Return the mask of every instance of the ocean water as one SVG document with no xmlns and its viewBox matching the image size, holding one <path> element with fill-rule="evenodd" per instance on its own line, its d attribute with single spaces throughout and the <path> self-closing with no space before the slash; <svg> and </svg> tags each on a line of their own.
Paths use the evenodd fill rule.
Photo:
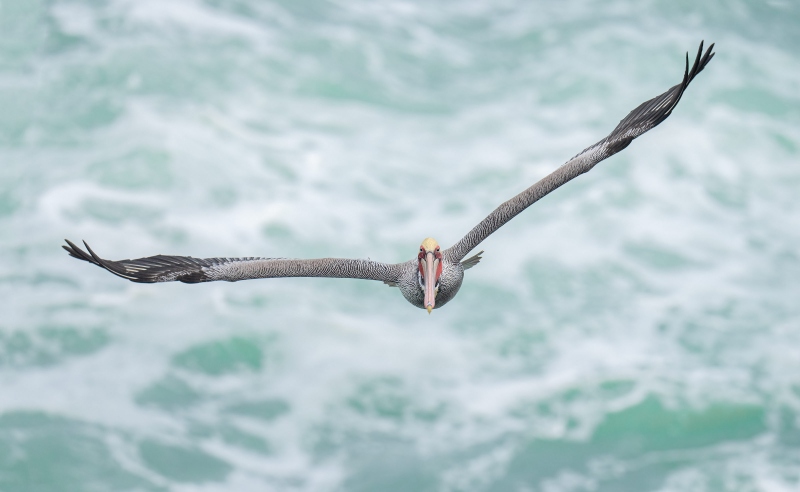
<svg viewBox="0 0 800 492">
<path fill-rule="evenodd" d="M 791 1 L 626 1 L 526 2 L 521 0 L 420 2 L 180 0 L 0 0 L 0 491 L 609 491 L 800 491 L 800 5 Z M 202 284 L 136 285 L 68 257 L 60 247 L 64 238 L 86 241 L 110 260 L 162 254 L 213 256 L 360 257 L 392 262 L 409 260 L 427 235 L 449 247 L 495 207 L 609 132 L 632 108 L 681 80 L 686 50 L 693 55 L 701 39 L 717 43 L 717 56 L 692 85 L 670 119 L 625 150 L 536 204 L 482 243 L 484 260 L 469 272 L 457 299 L 428 316 L 378 281 L 291 279 Z"/>
</svg>

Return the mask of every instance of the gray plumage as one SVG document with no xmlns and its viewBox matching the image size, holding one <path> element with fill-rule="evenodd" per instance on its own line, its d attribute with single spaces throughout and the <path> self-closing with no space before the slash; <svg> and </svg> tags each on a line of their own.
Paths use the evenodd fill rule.
<svg viewBox="0 0 800 492">
<path fill-rule="evenodd" d="M 389 264 L 368 260 L 329 258 L 305 260 L 297 259 L 250 257 L 236 258 L 210 258 L 202 259 L 185 256 L 172 256 L 160 255 L 144 258 L 113 261 L 102 259 L 84 242 L 88 253 L 67 239 L 68 246 L 62 246 L 71 256 L 97 265 L 120 277 L 139 283 L 150 283 L 176 281 L 187 283 L 196 283 L 212 281 L 234 281 L 261 278 L 300 277 L 320 277 L 380 280 L 388 282 L 394 281 L 398 278 L 404 264 Z"/>
<path fill-rule="evenodd" d="M 423 308 L 425 279 L 421 273 L 422 251 L 419 258 L 401 263 L 390 264 L 368 260 L 332 258 L 308 259 L 264 258 L 260 257 L 198 259 L 193 257 L 160 255 L 144 258 L 115 261 L 102 259 L 84 241 L 86 252 L 68 240 L 64 248 L 72 257 L 97 265 L 116 275 L 134 282 L 147 283 L 177 281 L 188 283 L 215 281 L 235 281 L 258 278 L 307 277 L 354 278 L 382 281 L 391 286 L 397 286 L 408 301 L 418 307 Z M 671 113 L 691 81 L 701 72 L 714 56 L 712 44 L 704 54 L 701 41 L 693 66 L 689 69 L 687 52 L 685 73 L 682 81 L 662 94 L 643 103 L 627 115 L 608 136 L 578 154 L 552 173 L 498 207 L 459 241 L 441 253 L 441 274 L 438 278 L 434 309 L 443 306 L 456 295 L 461 285 L 465 271 L 481 261 L 481 252 L 462 262 L 465 256 L 491 234 L 535 202 L 570 180 L 592 169 L 595 165 L 627 147 L 631 141 L 664 121 Z"/>
<path fill-rule="evenodd" d="M 704 54 L 701 41 L 693 67 L 689 69 L 687 52 L 685 73 L 682 82 L 672 87 L 662 94 L 641 104 L 627 115 L 608 136 L 579 153 L 552 173 L 519 194 L 502 204 L 476 226 L 458 242 L 444 252 L 445 257 L 452 261 L 458 261 L 490 235 L 514 217 L 543 197 L 567 182 L 590 170 L 598 163 L 624 149 L 636 138 L 659 124 L 669 116 L 691 81 L 701 72 L 714 56 L 712 43 Z"/>
</svg>

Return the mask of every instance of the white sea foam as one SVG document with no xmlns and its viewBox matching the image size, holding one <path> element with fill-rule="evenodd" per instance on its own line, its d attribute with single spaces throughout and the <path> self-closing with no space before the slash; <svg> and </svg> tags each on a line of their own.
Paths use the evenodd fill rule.
<svg viewBox="0 0 800 492">
<path fill-rule="evenodd" d="M 796 486 L 797 446 L 780 442 L 799 408 L 797 219 L 798 91 L 797 51 L 770 38 L 754 42 L 746 2 L 731 9 L 678 13 L 661 6 L 460 2 L 450 5 L 339 3 L 319 7 L 186 1 L 168 3 L 119 1 L 95 7 L 78 3 L 46 7 L 58 34 L 75 40 L 48 54 L 28 54 L 44 101 L 65 101 L 65 106 L 26 103 L 36 120 L 0 120 L 2 177 L 0 207 L 4 256 L 0 269 L 4 317 L 0 324 L 0 413 L 38 411 L 87 425 L 121 468 L 152 485 L 173 490 L 320 490 L 404 488 L 403 477 L 433 477 L 424 490 L 582 490 L 613 482 L 634 488 L 636 471 L 661 464 L 670 468 L 650 490 L 692 490 L 742 477 L 755 488 L 779 492 Z M 494 208 L 609 132 L 630 109 L 680 80 L 683 52 L 703 37 L 719 43 L 717 59 L 694 82 L 669 120 L 616 156 L 541 201 L 484 242 L 485 259 L 469 273 L 457 300 L 429 316 L 405 303 L 397 289 L 356 281 L 299 279 L 187 286 L 131 284 L 69 258 L 57 247 L 63 237 L 86 241 L 110 260 L 163 253 L 210 256 L 363 257 L 387 261 L 406 261 L 426 235 L 451 244 Z M 679 429 L 634 458 L 610 443 L 606 452 L 592 447 L 598 429 L 622 412 L 642 411 L 653 397 L 663 406 L 651 416 Z M 222 481 L 191 484 L 150 466 L 139 447 L 153 441 L 215 457 L 232 466 Z M 517 462 L 550 441 L 565 445 L 550 452 L 564 465 L 532 463 L 530 475 Z M 634 418 L 617 439 L 659 440 L 659 433 Z M 731 419 L 731 430 L 696 444 L 714 418 Z M 0 98 L 23 82 L 18 73 L 0 75 Z M 725 28 L 711 22 L 718 14 L 732 23 Z M 729 407 L 717 417 L 703 412 Z"/>
</svg>

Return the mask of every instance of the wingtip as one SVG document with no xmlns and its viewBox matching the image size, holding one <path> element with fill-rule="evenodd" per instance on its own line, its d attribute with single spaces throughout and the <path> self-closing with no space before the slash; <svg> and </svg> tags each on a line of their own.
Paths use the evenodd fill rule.
<svg viewBox="0 0 800 492">
<path fill-rule="evenodd" d="M 120 277 L 130 280 L 136 281 L 135 277 L 128 275 L 122 270 L 117 267 L 115 267 L 114 263 L 103 259 L 96 254 L 88 244 L 85 240 L 82 241 L 93 261 L 92 262 L 110 272 Z"/>
<path fill-rule="evenodd" d="M 705 61 L 704 66 L 708 64 L 714 56 L 716 54 L 713 50 L 715 46 L 715 43 L 711 43 L 705 53 L 704 57 Z"/>
<path fill-rule="evenodd" d="M 85 240 L 82 241 L 88 252 L 94 259 L 97 263 L 104 266 L 103 264 L 103 260 L 94 252 Z"/>
<path fill-rule="evenodd" d="M 71 240 L 65 238 L 64 240 L 70 248 L 74 249 L 72 250 L 76 249 L 76 245 L 70 241 Z M 65 246 L 64 246 L 65 248 L 67 247 Z"/>
<path fill-rule="evenodd" d="M 64 239 L 68 246 L 61 245 L 62 247 L 71 257 L 91 263 L 96 264 L 92 257 L 68 239 Z"/>
<path fill-rule="evenodd" d="M 704 44 L 704 40 L 699 43 L 697 54 L 694 61 L 694 62 L 689 70 L 685 72 L 684 81 L 684 85 L 688 85 L 707 65 L 713 57 L 715 53 L 711 53 L 716 43 L 711 43 L 705 51 L 703 51 Z M 686 59 L 687 69 L 688 67 L 688 51 L 687 54 Z"/>
</svg>

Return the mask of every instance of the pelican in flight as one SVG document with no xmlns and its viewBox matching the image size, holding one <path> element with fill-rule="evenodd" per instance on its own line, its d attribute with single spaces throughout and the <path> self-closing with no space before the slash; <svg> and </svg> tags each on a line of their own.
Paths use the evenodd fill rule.
<svg viewBox="0 0 800 492">
<path fill-rule="evenodd" d="M 393 264 L 361 259 L 324 258 L 320 259 L 295 259 L 254 257 L 232 258 L 200 258 L 160 255 L 136 259 L 113 261 L 101 258 L 84 242 L 87 252 L 66 239 L 67 246 L 62 246 L 72 257 L 94 264 L 122 278 L 141 283 L 148 283 L 176 281 L 191 283 L 285 277 L 327 277 L 377 280 L 398 288 L 409 303 L 429 311 L 442 307 L 455 297 L 461 286 L 465 271 L 480 262 L 482 251 L 465 260 L 466 255 L 502 226 L 541 198 L 569 181 L 590 170 L 598 163 L 624 149 L 636 138 L 661 123 L 671 114 L 691 81 L 703 70 L 713 57 L 713 44 L 703 53 L 702 41 L 691 69 L 687 52 L 683 80 L 660 95 L 641 104 L 627 115 L 608 136 L 581 152 L 550 174 L 498 207 L 451 247 L 443 250 L 434 238 L 423 239 L 415 258 L 405 262 Z"/>
</svg>

